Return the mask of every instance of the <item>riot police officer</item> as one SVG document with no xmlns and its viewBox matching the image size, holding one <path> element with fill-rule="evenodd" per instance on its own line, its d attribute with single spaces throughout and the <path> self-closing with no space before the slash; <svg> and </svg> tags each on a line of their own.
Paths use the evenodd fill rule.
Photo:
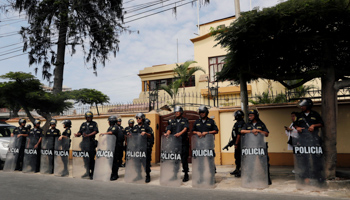
<svg viewBox="0 0 350 200">
<path fill-rule="evenodd" d="M 254 135 L 261 134 L 267 137 L 269 136 L 269 132 L 265 124 L 260 120 L 258 111 L 254 109 L 252 111 L 251 109 L 248 113 L 249 122 L 245 124 L 241 130 L 241 134 L 253 133 Z M 266 151 L 267 159 L 267 161 L 268 167 L 267 165 L 268 180 L 268 184 L 270 185 L 272 184 L 270 176 L 270 172 L 269 168 L 270 166 L 269 161 L 269 157 L 267 153 Z M 266 150 L 267 152 L 268 147 L 267 142 L 266 145 Z"/>
<path fill-rule="evenodd" d="M 11 135 L 11 137 L 13 137 L 22 138 L 18 156 L 15 169 L 16 170 L 22 171 L 22 168 L 24 155 L 25 145 L 27 135 L 28 137 L 29 131 L 25 126 L 26 125 L 26 121 L 24 118 L 20 118 L 18 122 L 19 123 L 19 127 L 16 127 Z"/>
<path fill-rule="evenodd" d="M 94 121 L 92 121 L 93 117 L 93 113 L 90 111 L 86 111 L 85 116 L 86 122 L 82 123 L 79 130 L 75 135 L 77 137 L 83 136 L 84 137 L 88 137 L 90 140 L 90 145 L 88 153 L 90 158 L 88 163 L 86 163 L 87 161 L 88 160 L 84 159 L 84 163 L 86 167 L 89 163 L 89 168 L 86 173 L 82 176 L 85 177 L 90 176 L 90 179 L 92 179 L 94 170 L 96 150 L 97 145 L 97 141 L 95 139 L 95 135 L 99 132 L 97 123 Z"/>
<path fill-rule="evenodd" d="M 146 160 L 146 164 L 145 168 L 146 172 L 146 177 L 145 182 L 147 183 L 151 181 L 150 174 L 151 171 L 150 166 L 151 159 L 152 147 L 150 146 L 152 143 L 153 133 L 150 128 L 148 124 L 145 123 L 146 119 L 144 114 L 142 113 L 137 113 L 135 117 L 137 121 L 137 125 L 135 125 L 131 132 L 134 133 L 138 133 L 142 135 L 142 136 L 146 135 L 147 137 L 147 145 Z"/>
<path fill-rule="evenodd" d="M 188 166 L 189 146 L 188 132 L 189 128 L 188 122 L 187 118 L 183 118 L 183 108 L 180 106 L 175 106 L 174 110 L 175 114 L 175 119 L 173 120 L 169 120 L 168 123 L 168 127 L 167 125 L 165 136 L 169 136 L 170 134 L 174 134 L 175 137 L 181 137 L 182 139 L 182 146 L 181 159 L 184 175 L 183 182 L 187 182 L 189 180 L 189 176 L 188 174 L 189 170 Z"/>
<path fill-rule="evenodd" d="M 35 172 L 39 172 L 40 170 L 40 158 L 41 144 L 42 138 L 44 135 L 43 131 L 40 127 L 41 123 L 41 120 L 36 118 L 33 124 L 34 128 L 30 130 L 29 135 L 30 136 L 34 136 L 38 141 L 36 145 L 35 144 L 34 149 L 37 149 L 37 153 L 36 168 Z"/>
<path fill-rule="evenodd" d="M 207 107 L 203 105 L 201 105 L 198 110 L 199 116 L 200 114 L 200 119 L 197 119 L 194 124 L 192 131 L 192 133 L 196 135 L 200 138 L 204 137 L 209 134 L 213 134 L 214 135 L 218 133 L 218 128 L 214 120 L 209 118 L 208 117 L 209 111 Z M 203 167 L 203 163 L 200 163 L 199 166 L 198 170 L 200 174 L 200 178 L 198 182 L 199 183 L 201 183 L 203 179 L 204 168 Z M 216 170 L 215 163 L 212 167 Z M 214 174 L 211 175 L 214 177 Z M 211 182 L 213 181 L 215 180 L 211 180 Z M 215 183 L 211 183 L 209 184 L 213 184 Z M 214 170 L 213 172 L 210 173 L 214 173 Z"/>
<path fill-rule="evenodd" d="M 124 130 L 124 145 L 123 149 L 125 153 L 124 159 L 126 162 L 126 156 L 127 142 L 126 138 L 128 133 L 131 132 L 134 126 L 135 121 L 133 119 L 129 119 L 128 122 L 128 128 L 127 126 Z M 123 166 L 121 167 L 125 167 L 125 163 L 121 165 Z"/>
<path fill-rule="evenodd" d="M 59 140 L 65 139 L 69 139 L 68 147 L 62 147 L 62 149 L 69 149 L 70 145 L 71 128 L 72 124 L 71 121 L 66 119 L 67 120 L 63 120 L 62 123 L 65 130 L 64 130 L 62 134 L 58 139 Z M 64 167 L 63 171 L 61 175 L 61 176 L 65 176 L 69 174 L 68 167 L 68 159 L 64 158 L 66 157 L 61 157 Z"/>
<path fill-rule="evenodd" d="M 232 172 L 230 174 L 235 176 L 236 177 L 241 177 L 241 138 L 240 140 L 241 133 L 240 133 L 245 123 L 244 120 L 244 112 L 240 110 L 239 110 L 234 113 L 234 117 L 236 121 L 236 122 L 233 127 L 232 132 L 232 141 L 234 141 L 235 150 L 235 154 L 234 155 L 235 159 L 236 169 Z"/>
<path fill-rule="evenodd" d="M 116 139 L 115 149 L 114 154 L 113 160 L 112 173 L 110 179 L 112 181 L 116 180 L 119 178 L 118 173 L 119 168 L 122 156 L 123 150 L 122 152 L 122 147 L 120 144 L 119 140 L 120 134 L 123 134 L 122 131 L 117 124 L 117 117 L 115 116 L 110 116 L 108 119 L 109 127 L 106 133 L 101 133 L 101 136 L 106 135 L 115 135 Z"/>
<path fill-rule="evenodd" d="M 294 146 L 298 146 L 300 148 L 313 146 L 312 147 L 322 148 L 321 139 L 319 135 L 319 129 L 325 125 L 322 118 L 318 112 L 312 110 L 313 104 L 312 100 L 308 98 L 303 98 L 298 103 L 298 107 L 300 107 L 301 111 L 297 116 L 296 120 L 293 124 L 297 131 L 299 135 L 296 143 L 293 142 Z M 294 151 L 294 153 L 299 155 L 296 160 L 299 169 L 298 175 L 301 180 L 302 184 L 309 184 L 311 179 L 317 180 L 317 184 L 321 184 L 318 186 L 322 187 L 325 181 L 325 178 L 323 172 L 323 160 L 322 153 L 318 154 L 301 154 L 297 151 Z"/>
<path fill-rule="evenodd" d="M 117 127 L 121 130 L 119 131 L 118 132 L 117 141 L 118 149 L 115 150 L 118 150 L 118 157 L 119 155 L 118 159 L 119 167 L 123 167 L 122 158 L 123 156 L 124 142 L 125 139 L 124 130 L 123 126 L 121 126 L 122 120 L 121 118 L 117 118 L 116 126 L 117 124 Z"/>
<path fill-rule="evenodd" d="M 52 137 L 53 143 L 52 142 L 53 146 L 51 147 L 52 149 L 52 151 L 55 145 L 55 139 L 56 137 L 60 137 L 61 135 L 61 134 L 60 130 L 56 128 L 57 121 L 56 119 L 52 119 L 50 122 L 50 126 L 49 130 L 47 130 L 44 136 L 45 137 L 49 138 Z M 54 166 L 54 157 L 53 156 L 49 156 L 49 163 L 51 166 Z M 53 171 L 54 167 L 52 167 L 52 171 L 48 173 L 53 173 Z"/>
</svg>

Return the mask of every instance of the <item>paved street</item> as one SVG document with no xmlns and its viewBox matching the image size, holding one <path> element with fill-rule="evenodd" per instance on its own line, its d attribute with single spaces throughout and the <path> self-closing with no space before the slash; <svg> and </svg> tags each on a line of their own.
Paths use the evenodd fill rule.
<svg viewBox="0 0 350 200">
<path fill-rule="evenodd" d="M 334 198 L 325 196 L 321 194 L 316 195 L 309 192 L 299 193 L 288 192 L 284 193 L 277 193 L 272 190 L 252 190 L 236 188 L 234 189 L 219 187 L 210 190 L 196 189 L 190 186 L 191 181 L 178 188 L 165 187 L 159 186 L 159 177 L 153 177 L 151 184 L 128 184 L 123 181 L 123 175 L 116 182 L 101 182 L 89 180 L 77 179 L 69 177 L 66 178 L 56 177 L 52 175 L 30 174 L 24 174 L 20 172 L 7 173 L 0 170 L 0 179 L 2 184 L 0 188 L 0 200 L 16 200 L 23 199 L 27 200 L 38 199 L 57 200 L 102 199 L 114 199 L 118 198 L 127 199 L 147 199 L 187 200 L 224 199 L 286 199 L 340 199 L 340 197 Z"/>
</svg>

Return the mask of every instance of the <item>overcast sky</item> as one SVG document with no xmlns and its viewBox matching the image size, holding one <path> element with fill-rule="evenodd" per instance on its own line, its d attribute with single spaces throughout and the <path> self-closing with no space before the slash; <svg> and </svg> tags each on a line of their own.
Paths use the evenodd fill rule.
<svg viewBox="0 0 350 200">
<path fill-rule="evenodd" d="M 110 97 L 111 103 L 131 101 L 138 96 L 141 91 L 141 83 L 140 79 L 137 75 L 141 69 L 154 65 L 165 64 L 172 64 L 177 62 L 177 56 L 176 41 L 179 40 L 179 62 L 184 62 L 187 60 L 193 60 L 194 54 L 193 49 L 193 45 L 190 39 L 196 37 L 197 29 L 197 9 L 195 5 L 188 4 L 177 9 L 176 17 L 171 10 L 152 16 L 131 22 L 126 24 L 131 29 L 140 33 L 125 34 L 120 37 L 120 50 L 115 57 L 111 54 L 110 58 L 105 67 L 99 66 L 97 72 L 99 76 L 95 76 L 89 64 L 84 64 L 82 55 L 78 47 L 76 55 L 70 56 L 71 48 L 67 49 L 63 84 L 73 89 L 88 88 L 96 89 L 106 94 Z M 10 44 L 22 42 L 19 35 L 9 36 L 5 36 L 10 32 L 19 30 L 20 26 L 27 25 L 14 20 L 13 15 L 5 16 L 1 14 L 0 31 L 0 57 L 1 75 L 11 71 L 20 71 L 34 73 L 35 66 L 29 67 L 28 63 L 28 59 L 26 55 L 15 57 L 11 59 L 1 60 L 21 53 L 21 51 L 10 52 L 15 50 L 9 50 L 17 47 L 21 47 L 21 43 L 10 47 L 4 48 L 3 47 Z M 200 23 L 204 23 L 231 16 L 235 14 L 234 4 L 234 0 L 211 0 L 211 3 L 200 8 Z M 277 4 L 280 0 L 251 0 L 252 8 L 257 7 L 269 7 Z M 132 6 L 147 2 L 152 2 L 156 0 L 124 0 L 126 8 Z M 241 0 L 241 11 L 247 11 L 250 9 L 250 0 Z M 45 85 L 49 83 L 41 78 L 41 71 L 39 70 L 37 76 Z M 0 0 L 0 5 L 7 2 L 4 0 Z M 135 18 L 126 18 L 126 22 Z M 174 2 L 177 0 L 170 0 L 167 2 Z M 182 2 L 187 2 L 191 0 L 185 0 Z"/>
</svg>

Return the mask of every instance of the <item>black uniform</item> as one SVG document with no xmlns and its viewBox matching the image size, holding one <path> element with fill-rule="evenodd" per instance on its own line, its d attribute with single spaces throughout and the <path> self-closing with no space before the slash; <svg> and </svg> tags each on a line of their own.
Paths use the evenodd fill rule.
<svg viewBox="0 0 350 200">
<path fill-rule="evenodd" d="M 131 132 L 140 134 L 141 132 L 145 132 L 152 135 L 151 136 L 149 139 L 147 136 L 147 146 L 146 159 L 146 163 L 145 170 L 146 168 L 146 173 L 149 177 L 149 173 L 151 172 L 150 166 L 152 150 L 154 138 L 154 134 L 152 129 L 146 124 L 142 124 L 141 126 L 137 125 L 134 126 Z"/>
<path fill-rule="evenodd" d="M 35 128 L 34 126 L 34 128 L 30 130 L 29 135 L 29 136 L 33 136 L 37 139 L 39 140 L 40 138 L 44 137 L 44 135 L 43 130 L 39 127 L 40 128 Z M 37 155 L 36 168 L 36 172 L 39 172 L 40 170 L 40 164 L 41 148 L 41 144 L 39 144 L 37 148 Z"/>
<path fill-rule="evenodd" d="M 300 135 L 297 139 L 297 145 L 304 146 L 322 146 L 321 137 L 318 135 L 319 131 L 319 127 L 315 127 L 313 132 L 309 132 L 308 129 L 311 125 L 316 124 L 320 124 L 324 125 L 323 119 L 318 112 L 311 110 L 307 116 L 304 112 L 299 113 L 295 122 L 293 122 L 293 126 L 301 127 L 305 129 L 301 133 L 297 133 Z M 323 168 L 322 161 L 319 161 L 323 158 L 313 155 L 306 155 L 302 156 L 299 156 L 297 160 L 299 166 L 304 166 L 301 171 L 299 175 L 302 178 L 317 178 L 321 182 L 323 182 L 323 174 L 322 176 Z"/>
<path fill-rule="evenodd" d="M 125 139 L 124 130 L 123 126 L 117 125 L 118 129 L 119 127 L 118 135 L 116 135 L 117 139 L 117 144 L 115 145 L 119 147 L 114 150 L 118 151 L 118 162 L 120 167 L 122 166 L 122 162 L 124 147 L 124 143 Z"/>
<path fill-rule="evenodd" d="M 69 126 L 68 128 L 66 128 L 62 134 L 62 135 L 67 137 L 69 140 L 68 146 L 65 146 L 61 148 L 66 150 L 70 148 L 70 144 L 71 140 L 70 138 L 71 134 L 71 130 Z M 68 161 L 67 157 L 63 157 L 63 155 L 61 158 L 64 165 L 64 169 L 63 171 L 68 174 Z"/>
<path fill-rule="evenodd" d="M 210 118 L 205 119 L 207 120 L 198 119 L 196 120 L 192 130 L 193 133 L 194 131 L 203 133 L 204 132 L 214 131 L 219 131 L 217 126 L 214 120 Z M 203 165 L 204 167 L 204 163 L 199 163 L 199 168 L 200 176 L 203 177 L 204 170 Z M 216 172 L 216 168 L 214 163 L 214 166 L 211 166 L 208 168 L 213 169 L 214 169 L 214 167 Z M 214 152 L 214 156 L 215 158 L 215 154 Z M 202 162 L 203 162 L 202 158 L 201 161 Z M 211 163 L 210 161 L 209 163 Z"/>
<path fill-rule="evenodd" d="M 167 126 L 166 131 L 170 130 L 171 134 L 176 134 L 187 128 L 187 131 L 180 136 L 182 139 L 182 148 L 181 159 L 183 170 L 187 174 L 189 170 L 188 165 L 189 147 L 189 142 L 188 135 L 189 127 L 187 118 L 179 118 L 181 119 L 177 119 L 171 120 L 169 121 L 169 125 Z"/>
<path fill-rule="evenodd" d="M 126 139 L 127 133 L 132 132 L 133 127 L 129 127 L 129 126 L 125 128 L 123 132 L 124 134 L 124 141 L 126 141 Z M 126 155 L 127 143 L 125 143 L 125 146 L 124 144 L 123 149 L 125 153 L 124 157 L 125 163 L 126 161 Z"/>
<path fill-rule="evenodd" d="M 26 139 L 26 137 L 22 136 L 20 136 L 21 140 L 21 145 L 19 151 L 19 152 L 15 169 L 18 170 L 22 170 L 22 169 L 24 154 Z M 13 131 L 14 137 L 17 137 L 17 135 L 22 134 L 28 134 L 29 132 L 27 128 L 19 126 L 20 127 L 16 127 Z"/>
<path fill-rule="evenodd" d="M 91 135 L 93 136 L 89 136 L 90 141 L 90 145 L 88 153 L 89 153 L 89 163 L 88 162 L 87 164 L 87 159 L 84 158 L 84 163 L 86 167 L 89 164 L 89 170 L 87 169 L 89 172 L 90 177 L 93 177 L 94 168 L 95 164 L 95 158 L 94 160 L 96 153 L 97 142 L 95 139 L 95 135 Z M 94 121 L 90 121 L 92 122 L 86 122 L 82 123 L 78 132 L 79 133 L 83 136 L 83 133 L 88 134 L 92 133 L 92 132 L 96 131 L 96 134 L 99 133 L 98 126 L 96 122 Z"/>
<path fill-rule="evenodd" d="M 242 119 L 238 121 L 234 124 L 232 131 L 232 138 L 236 143 L 237 136 L 242 134 L 240 132 L 245 124 L 244 120 Z M 241 140 L 237 141 L 237 148 L 235 148 L 235 155 L 234 153 L 236 168 L 238 170 L 240 170 L 241 166 Z"/>
<path fill-rule="evenodd" d="M 118 177 L 118 173 L 119 167 L 121 163 L 123 154 L 123 147 L 124 135 L 122 131 L 118 125 L 113 125 L 115 126 L 110 126 L 107 131 L 108 132 L 112 132 L 113 136 L 114 134 L 116 138 L 116 141 L 114 155 L 113 159 L 112 176 L 111 174 L 112 178 L 114 176 Z"/>
<path fill-rule="evenodd" d="M 261 120 L 257 120 L 257 123 L 255 125 L 251 122 L 250 121 L 243 126 L 242 130 L 251 130 L 256 129 L 264 131 L 268 133 L 269 133 L 269 132 L 266 126 Z M 269 168 L 270 168 L 268 152 L 268 144 L 266 141 L 266 151 L 267 159 L 268 167 L 267 165 L 268 177 L 268 184 L 271 185 L 270 171 Z"/>
</svg>

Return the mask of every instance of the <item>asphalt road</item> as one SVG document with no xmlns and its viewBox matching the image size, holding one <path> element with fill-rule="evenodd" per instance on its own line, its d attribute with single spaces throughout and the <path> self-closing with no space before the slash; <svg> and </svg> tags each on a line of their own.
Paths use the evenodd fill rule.
<svg viewBox="0 0 350 200">
<path fill-rule="evenodd" d="M 206 189 L 184 188 L 185 187 L 176 188 L 145 184 L 130 184 L 119 181 L 115 182 L 101 182 L 89 180 L 71 178 L 67 177 L 66 178 L 56 177 L 52 175 L 30 174 L 24 174 L 20 172 L 15 172 L 11 173 L 0 171 L 0 179 L 1 183 L 0 190 L 0 200 L 45 200 L 78 200 L 82 199 L 86 200 L 109 199 L 138 199 L 146 200 L 150 199 L 182 200 L 203 200 L 212 199 L 216 200 L 231 199 L 243 199 L 247 200 L 252 199 L 281 199 L 285 200 L 294 199 L 333 199 L 331 198 L 316 196 L 289 195 L 265 193 L 257 191 L 251 192 L 243 191 L 245 192 L 215 189 L 205 190 Z"/>
</svg>

